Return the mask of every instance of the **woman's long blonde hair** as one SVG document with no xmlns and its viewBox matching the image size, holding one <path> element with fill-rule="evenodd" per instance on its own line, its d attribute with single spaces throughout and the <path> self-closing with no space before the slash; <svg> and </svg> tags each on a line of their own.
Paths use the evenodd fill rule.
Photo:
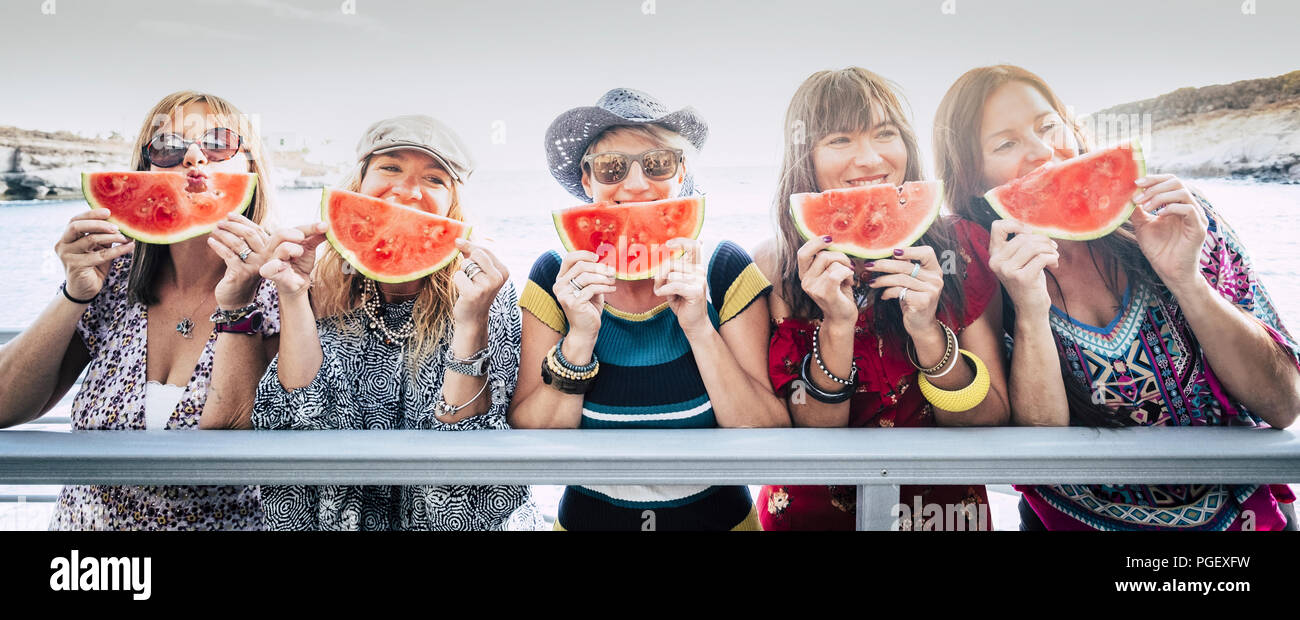
<svg viewBox="0 0 1300 620">
<path fill-rule="evenodd" d="M 461 257 L 457 256 L 448 266 L 422 279 L 413 310 L 414 332 L 410 339 L 407 358 L 413 375 L 418 368 L 419 361 L 436 349 L 443 338 L 450 335 L 452 324 L 451 312 L 459 294 L 452 278 L 460 267 Z M 317 317 L 333 317 L 340 329 L 360 333 L 362 327 L 354 323 L 350 326 L 343 316 L 361 308 L 366 277 L 346 262 L 330 244 L 326 243 L 313 271 L 312 300 Z M 368 157 L 358 163 L 339 185 L 341 189 L 355 192 L 359 191 L 372 158 Z M 450 185 L 452 200 L 446 216 L 461 222 L 464 218 L 459 199 L 459 183 L 453 180 Z"/>
<path fill-rule="evenodd" d="M 172 93 L 163 98 L 149 111 L 133 145 L 131 167 L 135 171 L 149 171 L 150 165 L 144 156 L 144 150 L 163 125 L 170 122 L 173 111 L 192 103 L 206 103 L 211 113 L 221 125 L 238 133 L 242 139 L 242 149 L 249 160 L 250 170 L 258 176 L 254 199 L 243 215 L 261 226 L 271 211 L 271 181 L 269 161 L 264 155 L 261 139 L 249 117 L 228 101 L 212 94 L 186 90 Z M 132 302 L 153 305 L 159 300 L 153 290 L 153 281 L 162 262 L 168 257 L 169 246 L 136 241 L 128 282 L 128 295 Z"/>
</svg>

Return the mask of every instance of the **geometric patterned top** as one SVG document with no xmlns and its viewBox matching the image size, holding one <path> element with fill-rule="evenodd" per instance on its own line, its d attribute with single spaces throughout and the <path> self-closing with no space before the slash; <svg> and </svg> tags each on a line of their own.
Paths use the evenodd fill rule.
<svg viewBox="0 0 1300 620">
<path fill-rule="evenodd" d="M 1223 425 L 1261 426 L 1263 422 L 1219 383 L 1176 301 L 1167 290 L 1130 286 L 1124 294 L 1119 315 L 1104 327 L 1085 325 L 1054 306 L 1049 319 L 1058 349 L 1072 373 L 1065 379 L 1086 384 L 1095 404 L 1105 405 L 1122 425 L 1218 426 Z M 1049 529 L 1236 529 L 1244 525 L 1264 529 L 1281 523 L 1275 500 L 1294 500 L 1286 486 L 1234 485 L 1057 485 L 1024 487 L 1025 497 Z M 1223 296 L 1264 325 L 1277 344 L 1300 366 L 1300 348 L 1282 325 L 1268 293 L 1256 277 L 1240 240 L 1218 213 L 1206 205 L 1209 226 L 1200 261 L 1201 274 Z M 1254 523 L 1240 523 L 1245 508 L 1252 508 Z"/>
</svg>

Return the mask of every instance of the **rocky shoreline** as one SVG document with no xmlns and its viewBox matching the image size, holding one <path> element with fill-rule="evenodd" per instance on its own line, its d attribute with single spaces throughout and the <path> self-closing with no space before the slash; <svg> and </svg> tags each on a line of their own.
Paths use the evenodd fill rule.
<svg viewBox="0 0 1300 620">
<path fill-rule="evenodd" d="M 1156 171 L 1173 173 L 1185 176 L 1235 178 L 1265 182 L 1300 183 L 1300 70 L 1279 76 L 1196 88 L 1184 88 L 1151 99 L 1114 106 L 1089 115 L 1090 124 L 1102 134 L 1124 121 L 1138 128 L 1149 167 Z"/>
<path fill-rule="evenodd" d="M 124 170 L 129 168 L 131 156 L 131 143 L 116 134 L 107 138 L 88 138 L 65 131 L 49 132 L 0 126 L 0 200 L 73 199 L 81 197 L 80 175 L 83 171 Z M 301 150 L 288 151 L 270 151 L 272 184 L 281 188 L 318 188 L 333 183 L 343 172 L 342 166 L 311 161 Z"/>
<path fill-rule="evenodd" d="M 1114 142 L 1117 125 L 1141 138 L 1150 169 L 1187 176 L 1249 179 L 1264 182 L 1300 183 L 1300 70 L 1285 75 L 1196 88 L 1183 88 L 1154 98 L 1118 105 L 1091 114 L 1083 119 L 1102 142 Z M 86 171 L 125 169 L 129 166 L 131 143 L 117 134 L 106 138 L 88 138 L 65 131 L 49 132 L 0 126 L 0 200 L 63 199 L 80 197 L 80 173 Z M 304 150 L 271 151 L 273 185 L 283 188 L 318 188 L 334 182 L 343 172 L 341 165 L 314 162 Z"/>
</svg>

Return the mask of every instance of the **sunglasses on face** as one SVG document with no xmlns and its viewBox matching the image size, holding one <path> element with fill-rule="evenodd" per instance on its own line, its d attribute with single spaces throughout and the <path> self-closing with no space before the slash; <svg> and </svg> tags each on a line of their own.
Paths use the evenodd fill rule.
<svg viewBox="0 0 1300 620">
<path fill-rule="evenodd" d="M 653 149 L 635 155 L 613 151 L 589 154 L 582 159 L 583 166 L 588 166 L 593 179 L 602 184 L 608 185 L 619 183 L 627 176 L 633 162 L 639 162 L 644 175 L 651 180 L 662 181 L 670 178 L 677 173 L 678 167 L 683 160 L 683 151 L 679 149 Z"/>
<path fill-rule="evenodd" d="M 171 133 L 156 135 L 143 149 L 143 155 L 146 162 L 155 166 L 166 168 L 174 167 L 182 163 L 190 146 L 197 143 L 209 162 L 225 161 L 236 155 L 242 147 L 242 137 L 232 130 L 224 128 L 215 128 L 207 131 L 197 140 L 190 141 L 177 134 Z"/>
</svg>

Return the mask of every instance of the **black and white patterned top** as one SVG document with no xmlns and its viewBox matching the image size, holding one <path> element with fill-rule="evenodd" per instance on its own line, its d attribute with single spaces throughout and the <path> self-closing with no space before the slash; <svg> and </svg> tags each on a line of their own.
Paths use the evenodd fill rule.
<svg viewBox="0 0 1300 620">
<path fill-rule="evenodd" d="M 260 382 L 252 416 L 253 428 L 307 430 L 340 429 L 428 429 L 449 431 L 507 429 L 506 411 L 516 385 L 521 341 L 521 317 L 513 284 L 506 282 L 491 306 L 488 323 L 491 362 L 489 372 L 490 410 L 448 426 L 433 416 L 444 378 L 444 356 L 450 337 L 419 363 L 417 376 L 412 379 L 403 344 L 385 344 L 383 334 L 368 330 L 360 308 L 342 316 L 343 326 L 332 316 L 317 322 L 323 353 L 322 365 L 311 385 L 287 392 L 277 380 L 278 356 Z M 372 486 L 262 486 L 260 493 L 267 530 L 466 530 L 541 529 L 543 524 L 527 486 L 510 485 Z M 414 301 L 382 305 L 383 320 L 392 330 L 404 325 L 411 315 Z"/>
</svg>

